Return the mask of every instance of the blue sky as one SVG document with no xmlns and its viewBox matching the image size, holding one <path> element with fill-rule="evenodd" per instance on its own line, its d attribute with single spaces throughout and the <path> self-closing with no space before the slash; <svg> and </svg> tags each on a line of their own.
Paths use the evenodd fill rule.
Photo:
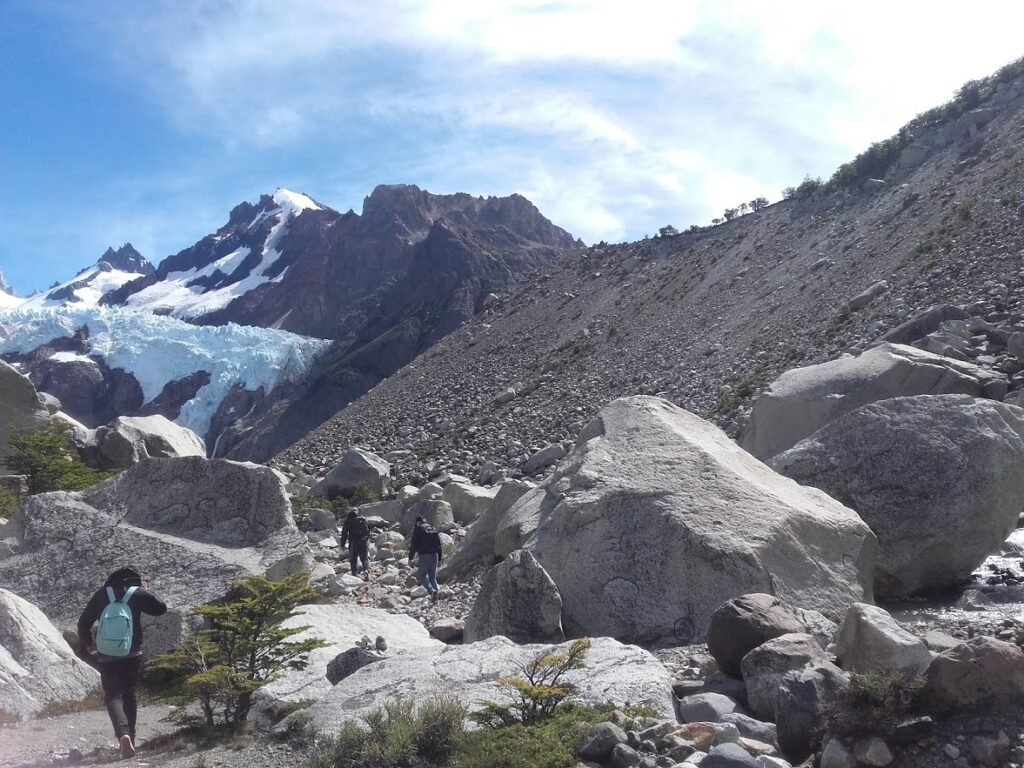
<svg viewBox="0 0 1024 768">
<path fill-rule="evenodd" d="M 414 183 L 437 193 L 525 194 L 553 221 L 588 241 L 636 239 L 666 224 L 706 223 L 726 208 L 763 194 L 772 200 L 806 173 L 823 176 L 921 111 L 949 99 L 958 86 L 1023 55 L 1024 3 L 988 2 L 974 9 L 867 0 L 856 4 L 722 0 L 488 0 L 378 0 L 202 1 L 4 0 L 0 22 L 0 268 L 20 294 L 67 278 L 111 246 L 130 241 L 155 263 L 221 226 L 234 204 L 287 185 L 341 211 L 356 208 L 377 183 Z"/>
</svg>

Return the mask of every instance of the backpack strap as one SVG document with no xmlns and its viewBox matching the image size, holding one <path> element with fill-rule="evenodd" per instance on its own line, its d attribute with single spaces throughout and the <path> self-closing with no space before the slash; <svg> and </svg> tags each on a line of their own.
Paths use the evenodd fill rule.
<svg viewBox="0 0 1024 768">
<path fill-rule="evenodd" d="M 127 588 L 125 593 L 121 598 L 120 602 L 127 604 L 138 588 L 137 586 L 132 586 Z M 106 591 L 109 603 L 114 603 L 119 601 L 116 598 L 112 587 L 107 586 Z"/>
</svg>

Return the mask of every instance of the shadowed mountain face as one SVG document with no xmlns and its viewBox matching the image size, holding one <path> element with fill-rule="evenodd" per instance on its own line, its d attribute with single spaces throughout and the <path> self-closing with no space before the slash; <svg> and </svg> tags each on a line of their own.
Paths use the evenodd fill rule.
<svg viewBox="0 0 1024 768">
<path fill-rule="evenodd" d="M 364 200 L 363 215 L 333 211 L 306 196 L 286 190 L 234 208 L 225 227 L 165 261 L 153 272 L 104 297 L 103 303 L 149 309 L 205 325 L 240 324 L 278 328 L 335 342 L 311 380 L 267 393 L 237 393 L 223 406 L 206 438 L 219 456 L 263 460 L 295 441 L 479 311 L 489 293 L 505 291 L 521 275 L 578 246 L 570 235 L 547 221 L 531 203 L 521 196 L 481 198 L 464 194 L 434 195 L 409 185 L 379 186 Z"/>
</svg>

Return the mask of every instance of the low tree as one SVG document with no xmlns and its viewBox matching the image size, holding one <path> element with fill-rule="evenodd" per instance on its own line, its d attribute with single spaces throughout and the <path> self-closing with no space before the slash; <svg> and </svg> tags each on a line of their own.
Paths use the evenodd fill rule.
<svg viewBox="0 0 1024 768">
<path fill-rule="evenodd" d="M 724 210 L 723 216 L 726 221 L 731 221 L 737 217 L 739 213 L 738 208 L 729 208 Z"/>
<path fill-rule="evenodd" d="M 215 727 L 218 716 L 228 728 L 237 728 L 247 721 L 254 693 L 287 670 L 300 670 L 308 666 L 308 653 L 327 644 L 318 639 L 290 640 L 309 627 L 283 628 L 280 623 L 297 614 L 296 607 L 320 599 L 319 592 L 308 583 L 309 572 L 298 572 L 276 582 L 261 576 L 251 576 L 235 584 L 231 599 L 221 604 L 207 604 L 196 607 L 193 612 L 206 620 L 207 625 L 184 645 L 153 660 L 150 668 L 169 675 L 173 682 L 172 688 L 189 700 L 198 700 L 206 727 Z"/>
<path fill-rule="evenodd" d="M 769 200 L 765 197 L 761 196 L 754 199 L 750 201 L 749 206 L 752 211 L 756 213 L 769 205 Z"/>
<path fill-rule="evenodd" d="M 574 641 L 564 653 L 541 653 L 528 663 L 520 666 L 520 676 L 500 678 L 498 683 L 510 693 L 512 702 L 508 704 L 485 702 L 481 711 L 470 716 L 480 724 L 493 727 L 518 723 L 528 724 L 550 717 L 558 706 L 576 690 L 575 686 L 563 679 L 568 671 L 585 667 L 585 657 L 591 646 L 590 638 L 582 638 Z"/>
<path fill-rule="evenodd" d="M 740 215 L 745 215 L 750 212 L 750 207 L 748 203 L 741 203 L 738 207 L 738 211 Z"/>
<path fill-rule="evenodd" d="M 674 236 L 679 234 L 679 232 L 674 226 L 670 225 L 666 225 L 658 230 L 659 237 L 669 237 Z"/>
<path fill-rule="evenodd" d="M 62 432 L 57 424 L 51 423 L 45 427 L 13 430 L 8 441 L 10 454 L 2 461 L 12 473 L 26 475 L 29 493 L 34 494 L 58 490 L 73 491 L 88 487 L 113 474 L 96 471 L 83 463 L 68 437 Z"/>
</svg>

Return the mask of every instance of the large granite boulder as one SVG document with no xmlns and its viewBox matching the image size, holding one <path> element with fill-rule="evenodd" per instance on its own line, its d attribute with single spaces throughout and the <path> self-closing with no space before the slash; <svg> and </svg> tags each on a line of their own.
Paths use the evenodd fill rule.
<svg viewBox="0 0 1024 768">
<path fill-rule="evenodd" d="M 342 680 L 321 699 L 303 711 L 316 731 L 334 735 L 345 721 L 356 720 L 393 699 L 426 701 L 439 696 L 451 696 L 464 703 L 473 711 L 478 711 L 484 701 L 510 702 L 509 691 L 498 684 L 499 678 L 521 674 L 521 666 L 543 653 L 565 651 L 569 646 L 518 645 L 501 636 L 471 644 L 414 650 L 365 666 Z M 569 671 L 563 679 L 579 688 L 571 700 L 586 703 L 640 704 L 650 706 L 663 718 L 674 718 L 671 674 L 649 652 L 634 646 L 624 645 L 610 638 L 594 638 L 585 659 L 586 668 Z"/>
<path fill-rule="evenodd" d="M 544 487 L 531 489 L 511 506 L 496 526 L 494 538 L 494 554 L 500 558 L 506 557 L 512 552 L 522 548 L 535 533 L 540 523 L 547 491 Z"/>
<path fill-rule="evenodd" d="M 79 701 L 99 685 L 99 675 L 95 670 L 74 656 L 61 634 L 38 608 L 9 590 L 0 588 L 0 712 L 28 719 L 48 704 Z"/>
<path fill-rule="evenodd" d="M 136 568 L 169 607 L 168 615 L 144 619 L 147 654 L 167 650 L 178 643 L 191 624 L 191 607 L 225 596 L 234 580 L 256 573 L 275 579 L 309 567 L 312 562 L 305 536 L 295 527 L 281 479 L 268 467 L 226 461 L 189 458 L 147 459 L 114 477 L 79 493 L 54 492 L 26 498 L 3 532 L 15 554 L 0 558 L 0 582 L 21 594 L 28 594 L 57 626 L 73 627 L 87 600 L 114 570 L 128 564 Z"/>
<path fill-rule="evenodd" d="M 265 686 L 258 695 L 259 706 L 311 699 L 320 699 L 330 691 L 333 685 L 328 673 L 328 667 L 340 654 L 355 647 L 364 636 L 374 639 L 380 636 L 386 640 L 388 655 L 399 655 L 415 651 L 438 651 L 444 647 L 443 643 L 431 637 L 427 629 L 417 620 L 407 615 L 389 613 L 383 610 L 346 603 L 304 605 L 297 609 L 299 613 L 283 622 L 282 626 L 288 629 L 306 627 L 292 640 L 319 639 L 328 644 L 309 653 L 309 663 L 305 669 L 287 671 L 281 677 Z"/>
<path fill-rule="evenodd" d="M 562 601 L 555 583 L 529 551 L 519 549 L 484 575 L 475 603 L 465 619 L 464 634 L 465 642 L 472 642 L 496 635 L 502 635 L 516 642 L 558 642 L 565 639 L 561 621 Z"/>
<path fill-rule="evenodd" d="M 359 448 L 350 448 L 343 455 L 339 463 L 329 471 L 325 478 L 312 487 L 309 495 L 318 496 L 325 496 L 332 499 L 339 495 L 349 496 L 362 486 L 382 497 L 386 494 L 390 477 L 390 464 L 374 454 Z"/>
<path fill-rule="evenodd" d="M 106 426 L 98 428 L 95 432 L 96 467 L 105 470 L 127 468 L 146 458 L 162 458 L 191 456 L 206 457 L 205 442 L 193 432 L 172 422 L 160 414 L 142 417 L 119 417 Z"/>
<path fill-rule="evenodd" d="M 961 395 L 894 398 L 874 403 L 840 417 L 770 462 L 775 469 L 801 483 L 819 488 L 856 511 L 878 537 L 879 554 L 875 585 L 876 596 L 890 598 L 955 587 L 964 581 L 986 556 L 997 550 L 1013 529 L 1024 505 L 1024 408 Z"/>
<path fill-rule="evenodd" d="M 401 518 L 401 527 L 410 537 L 417 517 L 423 517 L 426 522 L 439 531 L 449 531 L 455 527 L 452 508 L 448 502 L 435 499 L 424 499 L 414 503 L 403 510 Z"/>
<path fill-rule="evenodd" d="M 486 510 L 469 526 L 466 537 L 455 551 L 442 562 L 438 575 L 441 580 L 448 581 L 465 575 L 477 567 L 489 568 L 499 560 L 495 552 L 495 536 L 497 528 L 501 524 L 509 510 L 522 496 L 535 487 L 531 481 L 513 480 L 503 484 Z"/>
<path fill-rule="evenodd" d="M 467 525 L 485 513 L 500 490 L 496 488 L 488 488 L 461 482 L 450 482 L 444 487 L 443 500 L 449 503 L 452 509 L 454 521 L 462 525 Z"/>
<path fill-rule="evenodd" d="M 761 593 L 754 593 L 728 600 L 711 615 L 707 641 L 709 651 L 723 672 L 736 677 L 741 676 L 741 661 L 745 655 L 767 641 L 785 634 L 806 632 L 806 628 L 794 613 L 775 596 Z"/>
<path fill-rule="evenodd" d="M 857 515 L 820 491 L 803 487 L 779 475 L 738 447 L 717 427 L 661 399 L 641 396 L 613 400 L 581 433 L 578 443 L 542 488 L 527 494 L 512 509 L 531 503 L 540 522 L 526 544 L 558 586 L 563 600 L 566 632 L 615 637 L 630 642 L 694 642 L 705 638 L 712 613 L 726 600 L 752 592 L 771 592 L 793 605 L 842 616 L 851 603 L 870 600 L 876 546 L 873 534 Z"/>
<path fill-rule="evenodd" d="M 865 674 L 881 672 L 898 671 L 912 677 L 922 673 L 930 664 L 932 660 L 930 651 L 922 640 L 902 628 L 886 610 L 876 606 L 858 603 L 850 607 L 839 634 L 836 651 L 840 666 L 847 671 Z"/>
<path fill-rule="evenodd" d="M 766 460 L 788 449 L 838 417 L 869 403 L 894 397 L 935 394 L 963 394 L 982 396 L 986 383 L 1003 379 L 1001 375 L 977 366 L 900 344 L 884 343 L 859 355 L 786 371 L 754 403 L 749 423 L 740 439 L 741 446 L 761 460 Z"/>
<path fill-rule="evenodd" d="M 969 320 L 971 315 L 958 307 L 951 305 L 936 305 L 923 312 L 916 315 L 888 331 L 881 337 L 882 341 L 897 344 L 910 344 L 938 330 L 944 322 L 955 320 Z"/>
<path fill-rule="evenodd" d="M 0 456 L 6 456 L 9 451 L 8 441 L 13 430 L 38 428 L 48 425 L 50 413 L 45 403 L 36 390 L 29 378 L 4 361 L 0 360 Z"/>
<path fill-rule="evenodd" d="M 928 709 L 939 713 L 977 711 L 1024 706 L 1024 650 L 1013 644 L 982 635 L 968 640 L 933 659 L 926 673 L 927 681 L 921 698 Z"/>
</svg>

